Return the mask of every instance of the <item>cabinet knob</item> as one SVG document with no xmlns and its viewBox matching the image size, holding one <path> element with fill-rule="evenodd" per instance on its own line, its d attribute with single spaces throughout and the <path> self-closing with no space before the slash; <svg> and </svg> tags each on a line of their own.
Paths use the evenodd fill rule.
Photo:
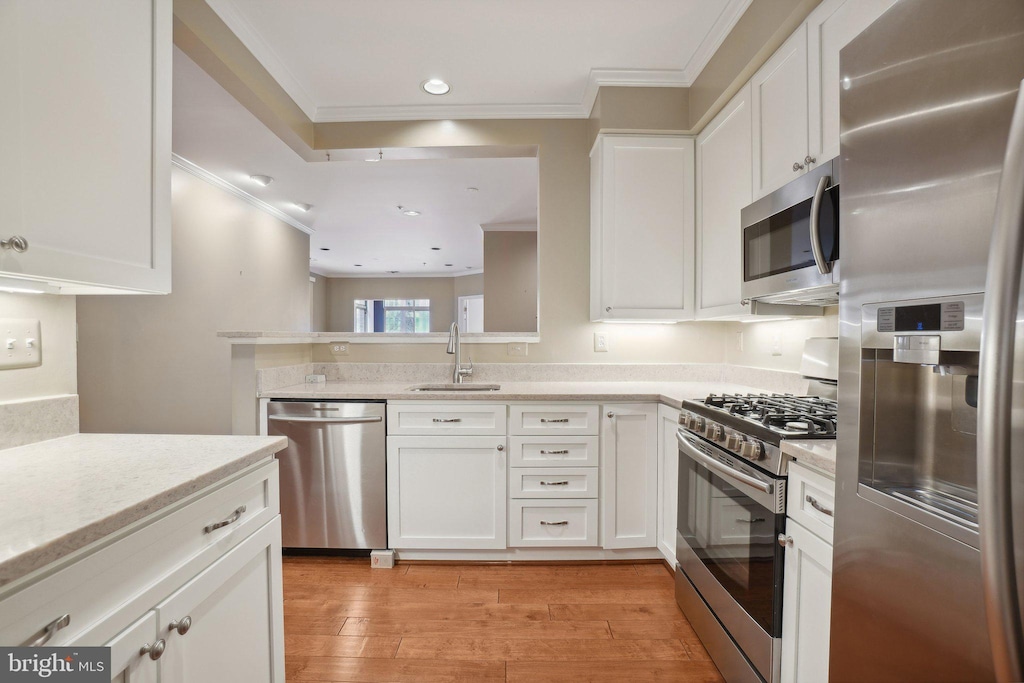
<svg viewBox="0 0 1024 683">
<path fill-rule="evenodd" d="M 784 547 L 793 547 L 793 538 L 783 533 L 780 533 L 777 540 L 780 546 Z"/>
<path fill-rule="evenodd" d="M 505 446 L 500 444 L 497 446 L 497 450 L 499 451 L 503 451 L 505 450 Z"/>
<path fill-rule="evenodd" d="M 615 417 L 615 413 L 610 411 L 607 413 L 607 417 L 609 418 L 613 418 Z"/>
<path fill-rule="evenodd" d="M 166 642 L 164 639 L 160 639 L 151 644 L 147 643 L 140 648 L 140 655 L 148 654 L 151 660 L 160 660 L 166 649 Z"/>
<path fill-rule="evenodd" d="M 27 251 L 29 244 L 26 238 L 22 236 L 14 235 L 7 239 L 0 240 L 0 249 L 10 249 L 16 252 L 21 253 Z"/>
<path fill-rule="evenodd" d="M 188 633 L 192 624 L 192 620 L 190 616 L 186 616 L 179 620 L 171 621 L 168 625 L 168 629 L 172 631 L 177 631 L 178 634 L 183 636 Z"/>
<path fill-rule="evenodd" d="M 817 163 L 816 162 L 816 158 L 813 157 L 809 155 L 807 155 L 804 160 L 804 163 L 808 165 Z"/>
<path fill-rule="evenodd" d="M 801 162 L 794 162 L 792 168 L 793 171 L 796 172 L 804 169 L 806 165 L 799 163 Z"/>
</svg>

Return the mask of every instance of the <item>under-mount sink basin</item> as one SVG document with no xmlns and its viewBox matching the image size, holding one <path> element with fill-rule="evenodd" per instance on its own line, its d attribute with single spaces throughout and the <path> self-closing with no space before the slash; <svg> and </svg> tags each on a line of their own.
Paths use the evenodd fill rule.
<svg viewBox="0 0 1024 683">
<path fill-rule="evenodd" d="M 469 383 L 457 384 L 451 383 L 449 384 L 425 384 L 411 387 L 407 390 L 415 392 L 481 392 L 498 391 L 501 385 L 493 384 L 479 384 Z"/>
</svg>

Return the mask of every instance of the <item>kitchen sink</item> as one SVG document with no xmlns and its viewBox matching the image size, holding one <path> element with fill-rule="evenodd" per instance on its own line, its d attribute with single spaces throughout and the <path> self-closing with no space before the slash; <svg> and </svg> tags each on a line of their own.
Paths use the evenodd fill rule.
<svg viewBox="0 0 1024 683">
<path fill-rule="evenodd" d="M 458 384 L 451 383 L 447 384 L 425 384 L 411 387 L 407 390 L 415 392 L 487 392 L 500 390 L 500 385 L 494 384 L 480 384 L 468 383 Z"/>
</svg>

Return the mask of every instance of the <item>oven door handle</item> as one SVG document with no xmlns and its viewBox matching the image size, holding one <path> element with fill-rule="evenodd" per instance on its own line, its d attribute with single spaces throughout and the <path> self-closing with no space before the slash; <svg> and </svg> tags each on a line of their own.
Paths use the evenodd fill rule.
<svg viewBox="0 0 1024 683">
<path fill-rule="evenodd" d="M 821 243 L 820 228 L 820 211 L 822 199 L 827 186 L 831 179 L 827 176 L 823 176 L 819 180 L 811 203 L 809 225 L 810 239 L 814 260 L 821 275 L 828 275 L 832 270 L 832 262 L 826 261 Z"/>
<path fill-rule="evenodd" d="M 701 452 L 688 441 L 681 433 L 677 432 L 677 441 L 680 447 L 688 456 L 716 473 L 752 487 L 767 494 L 772 494 L 773 486 L 754 477 L 733 469 L 721 463 L 715 459 Z"/>
</svg>

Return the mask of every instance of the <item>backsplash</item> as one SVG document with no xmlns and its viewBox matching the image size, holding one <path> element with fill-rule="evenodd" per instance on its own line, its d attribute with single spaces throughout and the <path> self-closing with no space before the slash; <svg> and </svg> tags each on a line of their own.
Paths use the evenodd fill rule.
<svg viewBox="0 0 1024 683">
<path fill-rule="evenodd" d="M 0 403 L 0 450 L 74 434 L 79 431 L 78 396 L 74 394 Z"/>
</svg>

